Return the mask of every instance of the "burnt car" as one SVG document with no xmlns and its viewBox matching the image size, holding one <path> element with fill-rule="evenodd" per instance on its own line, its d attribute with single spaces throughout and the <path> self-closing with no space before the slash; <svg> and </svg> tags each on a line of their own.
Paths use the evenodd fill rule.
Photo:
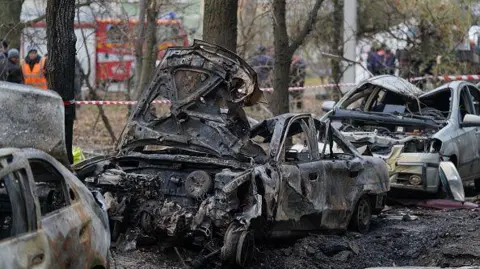
<svg viewBox="0 0 480 269">
<path fill-rule="evenodd" d="M 109 268 L 108 257 L 110 242 L 110 237 L 107 213 L 102 208 L 103 197 L 99 194 L 96 199 L 89 190 L 70 171 L 48 154 L 34 149 L 21 149 L 5 148 L 0 150 L 0 268 Z"/>
<path fill-rule="evenodd" d="M 397 77 L 385 75 L 367 79 L 354 88 L 332 107 L 332 102 L 328 103 L 326 108 L 329 112 L 323 116 L 322 120 L 332 120 L 345 137 L 366 155 L 375 156 L 385 160 L 389 168 L 391 187 L 395 189 L 434 193 L 445 192 L 455 200 L 464 201 L 464 192 L 463 187 L 475 185 L 480 188 L 480 103 L 480 90 L 472 84 L 462 81 L 451 82 L 429 92 L 423 92 L 407 81 Z"/>
<path fill-rule="evenodd" d="M 61 98 L 54 92 L 16 84 L 0 82 L 0 102 L 2 113 L 0 113 L 0 268 L 10 269 L 23 268 L 109 268 L 109 257 L 110 237 L 108 217 L 103 196 L 89 191 L 85 185 L 68 169 L 53 157 L 68 164 L 64 140 L 63 103 Z"/>
<path fill-rule="evenodd" d="M 371 215 L 383 209 L 385 194 L 389 189 L 387 169 L 383 161 L 376 158 L 360 156 L 356 149 L 328 124 L 321 123 L 308 114 L 287 114 L 263 121 L 251 128 L 243 108 L 262 100 L 262 93 L 258 88 L 255 71 L 240 58 L 228 50 L 198 40 L 190 47 L 170 47 L 155 73 L 152 83 L 144 92 L 130 118 L 119 142 L 116 155 L 88 160 L 76 165 L 75 170 L 91 189 L 102 192 L 108 205 L 112 228 L 112 238 L 130 238 L 132 245 L 155 241 L 180 241 L 202 247 L 216 238 L 223 239 L 214 253 L 220 252 L 223 260 L 243 266 L 251 259 L 255 238 L 266 236 L 283 236 L 301 232 L 324 229 L 345 229 L 350 225 L 362 232 L 368 231 Z M 170 112 L 159 116 L 154 106 L 155 100 L 165 98 L 171 101 Z M 333 147 L 344 151 L 334 153 Z"/>
</svg>

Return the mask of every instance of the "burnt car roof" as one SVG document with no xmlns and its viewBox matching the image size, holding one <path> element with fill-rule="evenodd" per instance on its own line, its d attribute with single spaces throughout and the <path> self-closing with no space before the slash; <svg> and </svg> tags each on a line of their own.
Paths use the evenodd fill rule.
<svg viewBox="0 0 480 269">
<path fill-rule="evenodd" d="M 365 84 L 370 84 L 381 87 L 399 94 L 405 95 L 413 97 L 417 97 L 425 93 L 420 89 L 411 83 L 404 79 L 396 76 L 390 75 L 382 75 L 380 76 L 376 76 L 365 80 L 360 83 L 355 89 L 361 89 Z"/>
<path fill-rule="evenodd" d="M 458 80 L 460 81 L 455 81 L 449 82 L 438 87 L 421 95 L 420 97 L 422 98 L 434 95 L 440 92 L 447 90 L 460 90 L 461 86 L 463 85 L 467 85 L 476 87 L 478 87 L 473 84 L 469 82 Z"/>
</svg>

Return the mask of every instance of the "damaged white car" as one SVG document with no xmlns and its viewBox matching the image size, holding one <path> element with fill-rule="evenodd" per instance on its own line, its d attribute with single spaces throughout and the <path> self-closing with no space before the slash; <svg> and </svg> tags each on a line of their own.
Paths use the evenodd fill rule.
<svg viewBox="0 0 480 269">
<path fill-rule="evenodd" d="M 328 111 L 321 120 L 330 119 L 348 140 L 366 155 L 382 158 L 388 165 L 392 189 L 406 189 L 434 193 L 445 191 L 452 199 L 464 201 L 464 186 L 474 186 L 480 188 L 480 92 L 476 86 L 467 82 L 459 81 L 449 83 L 427 93 L 422 91 L 407 81 L 394 76 L 385 75 L 367 79 L 350 91 L 336 104 L 329 102 L 324 103 L 323 110 Z"/>
</svg>

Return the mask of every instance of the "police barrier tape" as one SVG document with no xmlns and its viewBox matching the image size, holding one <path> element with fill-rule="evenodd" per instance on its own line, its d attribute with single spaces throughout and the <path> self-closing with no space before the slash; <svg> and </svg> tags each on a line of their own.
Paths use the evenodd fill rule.
<svg viewBox="0 0 480 269">
<path fill-rule="evenodd" d="M 433 76 L 429 76 L 417 77 L 409 79 L 411 81 L 419 81 L 427 79 L 427 78 L 432 79 L 436 79 L 442 81 L 449 81 L 464 80 L 469 81 L 476 80 L 480 80 L 480 75 L 476 75 L 471 74 L 467 75 L 451 75 Z"/>
<path fill-rule="evenodd" d="M 107 101 L 95 100 L 92 100 L 88 101 L 71 101 L 72 104 L 81 105 L 136 105 L 137 101 Z M 335 87 L 338 85 L 338 87 L 344 87 L 353 86 L 356 84 L 354 83 L 340 83 L 342 84 L 327 84 L 311 86 L 297 87 L 291 87 L 290 86 L 289 91 L 296 91 L 308 89 L 323 88 Z M 151 103 L 158 104 L 170 104 L 170 100 L 155 100 Z M 261 88 L 262 91 L 271 92 L 273 91 L 273 88 Z"/>
</svg>

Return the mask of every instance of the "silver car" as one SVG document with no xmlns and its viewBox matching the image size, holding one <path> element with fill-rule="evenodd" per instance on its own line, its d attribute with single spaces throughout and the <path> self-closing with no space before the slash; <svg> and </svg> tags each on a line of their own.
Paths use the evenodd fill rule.
<svg viewBox="0 0 480 269">
<path fill-rule="evenodd" d="M 454 200 L 464 200 L 463 186 L 474 185 L 480 189 L 480 117 L 480 90 L 473 84 L 462 81 L 452 82 L 426 93 L 405 80 L 394 76 L 385 75 L 367 79 L 350 91 L 336 104 L 327 101 L 322 109 L 330 111 L 322 117 L 322 121 L 331 120 L 347 139 L 365 155 L 371 155 L 384 159 L 388 166 L 392 189 L 407 189 L 435 193 L 445 190 Z"/>
</svg>

